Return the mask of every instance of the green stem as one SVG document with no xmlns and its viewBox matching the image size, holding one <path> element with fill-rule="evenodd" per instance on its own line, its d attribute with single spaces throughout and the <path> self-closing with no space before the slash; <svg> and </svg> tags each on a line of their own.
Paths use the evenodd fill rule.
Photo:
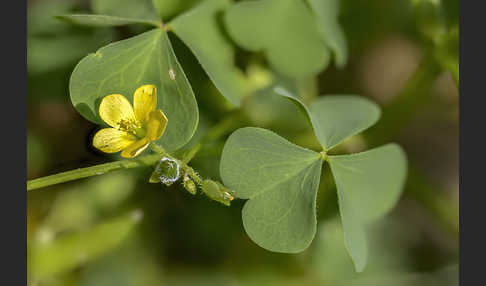
<svg viewBox="0 0 486 286">
<path fill-rule="evenodd" d="M 169 154 L 164 150 L 162 146 L 161 146 L 156 143 L 152 142 L 150 145 L 150 147 L 152 150 L 153 151 L 161 156 L 165 156 Z"/>
<path fill-rule="evenodd" d="M 200 149 L 201 149 L 202 145 L 201 143 L 198 143 L 192 147 L 189 151 L 185 153 L 182 159 L 183 162 L 187 164 L 188 163 L 189 163 L 192 159 L 197 153 Z"/>
<path fill-rule="evenodd" d="M 200 185 L 202 180 L 195 170 L 189 166 L 187 164 L 200 149 L 203 145 L 224 135 L 237 126 L 241 125 L 239 118 L 242 114 L 234 113 L 233 115 L 226 118 L 216 125 L 206 134 L 202 140 L 188 151 L 182 160 L 177 159 L 164 150 L 160 145 L 152 142 L 150 145 L 151 149 L 158 154 L 144 156 L 134 159 L 112 162 L 73 170 L 31 180 L 27 181 L 27 191 L 88 177 L 97 175 L 101 175 L 114 170 L 127 169 L 153 165 L 157 162 L 164 156 L 169 158 L 178 162 L 183 171 L 189 175 L 193 179 L 196 184 Z"/>
<path fill-rule="evenodd" d="M 128 169 L 152 165 L 160 159 L 160 155 L 147 155 L 134 159 L 117 161 L 93 166 L 84 168 L 81 168 L 44 177 L 27 181 L 27 191 L 29 191 L 65 182 L 71 181 L 97 175 L 101 175 L 111 171 L 123 169 Z"/>
</svg>

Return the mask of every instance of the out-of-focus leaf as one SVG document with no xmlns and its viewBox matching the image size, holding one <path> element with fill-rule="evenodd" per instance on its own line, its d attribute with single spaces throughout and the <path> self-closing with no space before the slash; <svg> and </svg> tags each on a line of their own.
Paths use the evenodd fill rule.
<svg viewBox="0 0 486 286">
<path fill-rule="evenodd" d="M 395 144 L 389 144 L 369 151 L 348 155 L 336 155 L 327 157 L 338 189 L 339 204 L 347 248 L 355 264 L 356 269 L 359 273 L 364 269 L 368 253 L 364 227 L 369 223 L 384 216 L 397 202 L 403 189 L 406 176 L 407 162 L 405 154 L 401 147 Z"/>
<path fill-rule="evenodd" d="M 27 38 L 27 68 L 29 73 L 39 74 L 51 71 L 74 64 L 80 59 L 88 53 L 108 43 L 114 39 L 112 31 L 95 31 L 92 33 L 76 33 L 74 32 L 69 35 L 59 35 L 55 37 L 50 37 L 32 36 Z"/>
<path fill-rule="evenodd" d="M 225 96 L 234 106 L 239 106 L 241 100 L 246 94 L 244 74 L 235 66 L 234 59 L 234 48 L 224 37 L 218 25 L 216 15 L 230 6 L 230 0 L 207 0 L 185 13 L 179 16 L 168 24 L 171 29 L 186 43 L 198 59 L 209 76 L 224 97 Z"/>
<path fill-rule="evenodd" d="M 182 0 L 184 1 L 178 0 L 153 0 L 153 4 L 159 16 L 164 20 L 166 20 L 184 11 L 188 10 L 194 6 L 202 0 Z"/>
<path fill-rule="evenodd" d="M 155 29 L 128 39 L 113 43 L 100 49 L 95 53 L 89 55 L 80 61 L 74 70 L 70 82 L 70 90 L 71 100 L 77 111 L 90 121 L 101 124 L 98 112 L 98 106 L 102 98 L 110 94 L 122 94 L 131 102 L 135 91 L 140 85 L 151 84 L 157 86 L 158 108 L 162 109 L 168 119 L 168 124 L 165 133 L 158 141 L 168 150 L 175 150 L 181 147 L 190 140 L 196 129 L 198 120 L 198 112 L 197 103 L 190 85 L 174 54 L 169 40 L 165 31 L 161 29 Z"/>
<path fill-rule="evenodd" d="M 343 30 L 338 22 L 339 8 L 339 4 L 340 0 L 307 0 L 317 17 L 319 30 L 324 41 L 334 53 L 336 66 L 341 68 L 346 64 L 348 55 L 346 39 Z"/>
<path fill-rule="evenodd" d="M 318 275 L 321 280 L 326 282 L 326 284 L 333 285 L 333 282 L 347 278 L 348 279 L 353 279 L 356 275 L 354 271 L 352 261 L 347 254 L 347 250 L 343 241 L 343 232 L 340 220 L 337 218 L 318 224 L 318 232 L 314 242 L 312 245 L 312 270 Z"/>
<path fill-rule="evenodd" d="M 149 286 L 154 285 L 159 285 L 161 281 L 166 281 L 163 265 L 157 262 L 160 257 L 158 253 L 154 252 L 152 248 L 148 248 L 140 233 L 138 232 L 126 239 L 120 247 L 99 259 L 86 265 L 80 272 L 77 285 L 82 286 L 108 286 L 112 285 L 121 286 L 145 285 Z"/>
<path fill-rule="evenodd" d="M 97 225 L 88 230 L 76 233 L 65 234 L 48 243 L 42 243 L 31 245 L 30 251 L 29 270 L 31 275 L 37 279 L 41 279 L 63 273 L 69 271 L 86 262 L 94 259 L 110 251 L 122 242 L 132 231 L 134 227 L 141 219 L 142 215 L 141 211 L 137 210 L 108 221 L 104 222 Z"/>
<path fill-rule="evenodd" d="M 322 39 L 315 20 L 309 8 L 300 0 L 264 0 L 260 1 L 251 1 L 239 2 L 228 9 L 224 17 L 227 29 L 231 37 L 243 48 L 252 51 L 263 51 L 271 65 L 282 74 L 296 78 L 300 78 L 317 74 L 328 66 L 330 56 L 330 52 Z"/>
<path fill-rule="evenodd" d="M 48 147 L 42 139 L 43 138 L 31 133 L 27 133 L 27 175 L 41 171 L 48 163 L 50 160 L 49 151 Z"/>
<path fill-rule="evenodd" d="M 113 34 L 111 31 L 101 30 L 94 31 L 86 28 L 73 27 L 55 18 L 55 15 L 62 14 L 72 13 L 77 5 L 72 1 L 44 1 L 32 3 L 28 10 L 27 33 L 27 66 L 29 74 L 36 74 L 45 73 L 71 65 L 91 51 L 100 47 L 108 43 L 113 40 Z"/>
<path fill-rule="evenodd" d="M 321 173 L 322 159 L 318 153 L 296 146 L 270 131 L 259 128 L 246 127 L 235 131 L 226 142 L 221 159 L 220 172 L 224 183 L 235 192 L 235 196 L 244 199 L 249 199 L 242 210 L 243 224 L 247 233 L 255 243 L 266 249 L 277 252 L 294 253 L 302 251 L 311 243 L 316 231 L 316 197 Z"/>
<path fill-rule="evenodd" d="M 94 206 L 104 211 L 114 208 L 123 202 L 134 190 L 136 181 L 134 175 L 128 170 L 126 171 L 121 171 L 111 172 L 95 178 L 90 179 L 84 187 L 84 190 L 79 190 L 86 192 L 94 202 Z"/>
<path fill-rule="evenodd" d="M 87 188 L 83 185 L 71 191 L 65 190 L 65 192 L 58 195 L 51 208 L 49 213 L 38 232 L 37 237 L 39 241 L 49 241 L 59 232 L 77 230 L 87 227 L 96 217 L 96 213 L 94 207 L 94 202 L 86 192 Z"/>
<path fill-rule="evenodd" d="M 54 202 L 48 215 L 42 224 L 42 230 L 39 236 L 40 240 L 48 239 L 59 232 L 69 231 L 86 228 L 101 213 L 105 213 L 116 207 L 131 194 L 135 185 L 134 175 L 125 171 L 118 171 L 109 173 L 99 177 L 94 177 L 59 194 Z"/>
<path fill-rule="evenodd" d="M 151 0 L 91 0 L 91 7 L 95 14 L 107 15 L 116 16 L 134 19 L 159 20 L 153 4 Z"/>
<path fill-rule="evenodd" d="M 37 1 L 32 3 L 27 10 L 27 32 L 28 36 L 37 35 L 35 36 L 44 35 L 55 35 L 69 31 L 69 26 L 59 22 L 54 16 L 61 14 L 71 13 L 75 7 L 75 2 L 67 0 L 52 0 L 50 1 Z"/>
<path fill-rule="evenodd" d="M 318 233 L 312 246 L 311 259 L 312 271 L 320 278 L 322 285 L 334 285 L 338 286 L 357 285 L 396 285 L 383 283 L 389 279 L 382 279 L 386 276 L 401 276 L 409 271 L 409 261 L 407 261 L 407 251 L 404 247 L 416 233 L 399 220 L 392 218 L 388 218 L 380 221 L 370 226 L 367 230 L 369 237 L 370 246 L 369 261 L 365 271 L 358 274 L 356 273 L 351 259 L 347 256 L 345 243 L 343 239 L 344 232 L 339 217 L 335 217 L 318 225 Z M 371 279 L 370 282 L 374 281 L 378 284 L 371 284 L 365 283 L 367 277 L 380 277 L 380 279 Z M 361 280 L 363 284 L 357 282 Z"/>
<path fill-rule="evenodd" d="M 153 20 L 136 19 L 126 18 L 115 16 L 104 15 L 88 14 L 68 14 L 64 15 L 59 15 L 55 17 L 66 21 L 72 24 L 78 25 L 98 27 L 105 27 L 120 26 L 132 24 L 143 24 L 155 26 L 160 26 L 160 22 Z"/>
</svg>

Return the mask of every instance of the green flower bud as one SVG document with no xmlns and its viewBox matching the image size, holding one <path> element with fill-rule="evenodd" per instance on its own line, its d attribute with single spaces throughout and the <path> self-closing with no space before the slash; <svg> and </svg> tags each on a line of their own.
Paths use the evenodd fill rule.
<svg viewBox="0 0 486 286">
<path fill-rule="evenodd" d="M 227 206 L 229 206 L 231 202 L 234 198 L 231 191 L 223 185 L 221 183 L 210 180 L 204 180 L 201 186 L 202 191 L 210 198 L 213 200 L 217 201 Z"/>
<path fill-rule="evenodd" d="M 183 180 L 183 185 L 186 190 L 190 193 L 194 195 L 195 195 L 197 191 L 197 187 L 194 181 L 186 174 L 185 173 Z"/>
<path fill-rule="evenodd" d="M 180 169 L 179 165 L 177 161 L 167 157 L 163 157 L 157 165 L 149 180 L 152 183 L 156 183 L 160 182 L 168 186 L 172 185 L 175 182 L 180 178 Z"/>
</svg>

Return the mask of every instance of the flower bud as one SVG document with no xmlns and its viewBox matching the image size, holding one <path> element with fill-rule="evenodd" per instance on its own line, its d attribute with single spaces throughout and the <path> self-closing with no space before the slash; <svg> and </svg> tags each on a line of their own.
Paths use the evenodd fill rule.
<svg viewBox="0 0 486 286">
<path fill-rule="evenodd" d="M 178 162 L 175 160 L 167 157 L 163 157 L 159 162 L 156 167 L 149 180 L 149 182 L 154 183 L 160 182 L 168 186 L 172 185 L 175 182 L 180 178 L 180 168 Z"/>
<path fill-rule="evenodd" d="M 204 180 L 201 186 L 202 191 L 210 198 L 213 200 L 217 201 L 224 204 L 224 205 L 229 206 L 231 202 L 234 198 L 231 191 L 223 185 L 221 183 L 210 180 Z"/>
<path fill-rule="evenodd" d="M 194 181 L 186 174 L 185 173 L 183 180 L 183 185 L 186 190 L 190 193 L 194 195 L 195 195 L 197 191 L 197 187 Z"/>
</svg>

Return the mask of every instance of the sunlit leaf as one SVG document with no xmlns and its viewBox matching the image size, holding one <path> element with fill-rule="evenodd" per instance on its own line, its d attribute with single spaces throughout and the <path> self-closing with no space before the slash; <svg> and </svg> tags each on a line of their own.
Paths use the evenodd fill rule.
<svg viewBox="0 0 486 286">
<path fill-rule="evenodd" d="M 382 217 L 394 207 L 398 200 L 402 191 L 406 176 L 407 162 L 405 154 L 401 147 L 395 144 L 387 144 L 387 145 L 364 152 L 348 155 L 330 155 L 328 159 L 337 187 L 341 214 L 347 248 L 354 262 L 357 272 L 362 271 L 367 259 L 367 251 L 364 227 L 371 222 Z"/>
<path fill-rule="evenodd" d="M 240 106 L 240 101 L 246 93 L 245 86 L 245 79 L 243 73 L 235 66 L 234 59 L 234 48 L 224 37 L 218 24 L 216 16 L 230 6 L 230 0 L 208 0 L 198 5 L 191 10 L 179 16 L 167 25 L 186 43 L 198 59 L 205 70 L 218 89 L 230 102 L 236 106 Z"/>
<path fill-rule="evenodd" d="M 265 249 L 277 252 L 295 253 L 302 251 L 308 247 L 316 232 L 316 197 L 321 173 L 322 159 L 318 153 L 295 145 L 270 131 L 259 128 L 247 127 L 235 131 L 229 138 L 225 145 L 222 156 L 220 170 L 224 184 L 234 191 L 235 196 L 244 199 L 248 199 L 242 211 L 243 224 L 247 233 L 254 242 Z"/>
<path fill-rule="evenodd" d="M 300 0 L 264 0 L 260 1 L 250 1 L 240 2 L 230 7 L 225 14 L 224 18 L 228 32 L 238 45 L 250 51 L 260 51 L 264 52 L 269 62 L 275 69 L 284 74 L 293 77 L 302 77 L 314 75 L 323 70 L 329 64 L 330 52 L 320 35 L 314 16 L 308 7 Z"/>
<path fill-rule="evenodd" d="M 138 87 L 145 84 L 152 84 L 157 87 L 158 103 L 158 108 L 162 109 L 169 121 L 165 133 L 158 141 L 168 150 L 174 150 L 184 145 L 192 136 L 195 131 L 198 120 L 198 108 L 193 92 L 182 69 L 177 61 L 166 33 L 161 29 L 155 29 L 128 39 L 113 43 L 100 49 L 95 53 L 89 55 L 79 62 L 73 72 L 70 82 L 70 90 L 71 100 L 76 109 L 87 119 L 99 124 L 103 123 L 98 114 L 98 106 L 103 97 L 110 94 L 122 94 L 132 102 L 133 94 Z"/>
<path fill-rule="evenodd" d="M 318 25 L 322 38 L 333 52 L 335 57 L 336 66 L 342 67 L 347 63 L 348 53 L 346 39 L 343 30 L 338 22 L 339 8 L 340 0 L 307 0 L 317 17 Z"/>
</svg>

